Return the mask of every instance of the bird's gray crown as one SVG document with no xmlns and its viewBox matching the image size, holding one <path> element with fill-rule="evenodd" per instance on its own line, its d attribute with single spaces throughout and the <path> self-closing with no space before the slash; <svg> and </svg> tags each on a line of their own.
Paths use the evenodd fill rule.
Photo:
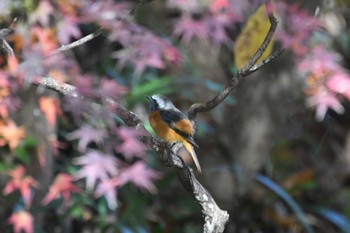
<svg viewBox="0 0 350 233">
<path fill-rule="evenodd" d="M 173 104 L 166 96 L 160 95 L 153 95 L 149 98 L 151 102 L 151 107 L 152 110 L 161 109 L 168 110 L 172 109 L 176 109 L 176 108 Z M 152 104 L 152 102 L 153 102 L 155 103 Z"/>
</svg>

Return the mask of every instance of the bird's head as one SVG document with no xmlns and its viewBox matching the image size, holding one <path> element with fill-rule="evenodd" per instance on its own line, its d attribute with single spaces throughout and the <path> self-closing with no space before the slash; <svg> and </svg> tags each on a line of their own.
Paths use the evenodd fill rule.
<svg viewBox="0 0 350 233">
<path fill-rule="evenodd" d="M 172 109 L 176 109 L 176 108 L 173 104 L 166 96 L 160 95 L 153 95 L 151 96 L 147 96 L 150 102 L 150 110 L 153 111 L 161 109 L 168 110 Z"/>
</svg>

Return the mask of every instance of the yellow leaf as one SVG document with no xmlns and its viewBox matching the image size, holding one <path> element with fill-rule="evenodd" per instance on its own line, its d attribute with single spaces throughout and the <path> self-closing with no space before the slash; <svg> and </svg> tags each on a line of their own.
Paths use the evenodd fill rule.
<svg viewBox="0 0 350 233">
<path fill-rule="evenodd" d="M 234 53 L 235 64 L 239 69 L 246 65 L 252 56 L 253 56 L 260 46 L 265 38 L 268 31 L 270 27 L 270 22 L 267 16 L 266 9 L 263 3 L 258 9 L 248 20 L 245 26 L 240 34 L 237 39 L 235 44 Z M 273 45 L 273 41 L 272 39 L 265 51 L 261 57 L 257 62 L 258 63 L 263 60 L 267 58 L 271 53 Z"/>
</svg>

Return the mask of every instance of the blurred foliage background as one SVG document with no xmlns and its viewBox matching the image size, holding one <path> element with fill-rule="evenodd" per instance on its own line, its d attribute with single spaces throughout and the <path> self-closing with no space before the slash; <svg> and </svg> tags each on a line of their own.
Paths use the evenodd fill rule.
<svg viewBox="0 0 350 233">
<path fill-rule="evenodd" d="M 155 152 L 142 147 L 137 140 L 137 132 L 125 127 L 120 118 L 98 101 L 97 95 L 109 96 L 139 115 L 149 132 L 147 95 L 163 94 L 172 99 L 175 105 L 185 112 L 193 102 L 206 102 L 216 95 L 259 46 L 269 28 L 262 1 L 220 0 L 89 1 L 85 0 L 2 0 L 0 4 L 0 28 L 8 28 L 16 17 L 12 34 L 0 36 L 13 48 L 16 59 L 11 58 L 5 48 L 1 51 L 0 98 L 0 228 L 1 232 L 182 232 L 201 232 L 203 223 L 200 207 L 189 193 L 185 192 L 173 169 L 163 166 L 158 160 Z M 275 0 L 273 10 L 279 21 L 279 26 L 273 41 L 264 57 L 277 50 L 286 49 L 280 57 L 249 77 L 219 106 L 210 112 L 198 114 L 195 138 L 200 147 L 197 152 L 204 173 L 197 178 L 210 192 L 221 208 L 228 211 L 231 216 L 225 232 L 249 233 L 350 232 L 350 112 L 350 26 L 350 2 L 346 0 L 302 1 Z M 39 77 L 51 77 L 60 81 L 74 84 L 82 94 L 90 96 L 83 102 L 32 85 Z M 83 45 L 57 55 L 50 53 L 63 44 L 67 44 L 99 29 L 103 30 L 102 35 Z M 95 170 L 86 170 L 93 164 L 102 164 Z M 93 187 L 89 187 L 88 178 L 93 180 Z M 103 166 L 109 163 L 117 168 Z M 91 172 L 97 172 L 94 179 Z"/>
</svg>

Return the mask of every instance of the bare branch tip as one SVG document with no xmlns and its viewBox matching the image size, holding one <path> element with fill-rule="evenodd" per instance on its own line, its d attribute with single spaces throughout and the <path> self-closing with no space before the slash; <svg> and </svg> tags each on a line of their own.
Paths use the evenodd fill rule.
<svg viewBox="0 0 350 233">
<path fill-rule="evenodd" d="M 62 45 L 57 49 L 51 52 L 48 56 L 52 56 L 58 54 L 58 53 L 73 49 L 74 48 L 80 46 L 97 37 L 102 34 L 103 30 L 104 29 L 100 28 L 94 32 L 87 35 L 71 43 L 64 45 Z"/>
<path fill-rule="evenodd" d="M 18 17 L 15 17 L 12 22 L 11 25 L 12 25 L 16 23 L 17 23 Z"/>
</svg>

